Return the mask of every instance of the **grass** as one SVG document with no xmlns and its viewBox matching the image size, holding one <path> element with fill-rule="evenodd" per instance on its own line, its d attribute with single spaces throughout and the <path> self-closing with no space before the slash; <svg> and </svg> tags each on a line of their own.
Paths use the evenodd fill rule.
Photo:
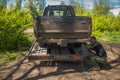
<svg viewBox="0 0 120 80">
<path fill-rule="evenodd" d="M 111 32 L 106 31 L 106 32 L 95 31 L 94 33 L 93 31 L 93 36 L 97 36 L 95 37 L 99 40 L 97 41 L 106 42 L 113 43 L 111 42 L 118 43 L 120 42 L 120 32 L 115 31 Z"/>
<path fill-rule="evenodd" d="M 33 40 L 33 34 L 25 34 L 25 37 L 28 38 L 20 42 L 22 44 L 20 45 L 19 46 L 19 50 L 5 51 L 1 51 L 0 54 L 0 68 L 1 68 L 7 64 L 9 62 L 20 59 L 20 58 L 25 56 L 25 52 L 29 52 L 28 51 L 30 48 L 32 44 Z"/>
<path fill-rule="evenodd" d="M 9 62 L 20 59 L 21 58 L 25 56 L 25 53 L 23 52 L 15 52 L 7 51 L 3 51 L 5 52 L 0 52 L 0 69 L 4 66 Z"/>
</svg>

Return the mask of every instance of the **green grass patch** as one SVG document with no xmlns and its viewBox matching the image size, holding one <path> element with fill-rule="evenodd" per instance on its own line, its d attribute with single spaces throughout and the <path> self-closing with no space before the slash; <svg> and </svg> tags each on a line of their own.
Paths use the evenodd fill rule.
<svg viewBox="0 0 120 80">
<path fill-rule="evenodd" d="M 9 62 L 21 59 L 23 57 L 26 55 L 25 52 L 19 52 L 21 51 L 17 52 L 13 52 L 9 51 L 11 52 L 7 51 L 3 51 L 5 52 L 0 52 L 0 69 L 3 67 Z"/>
<path fill-rule="evenodd" d="M 7 64 L 9 62 L 16 60 L 18 60 L 26 55 L 25 52 L 29 50 L 32 44 L 34 37 L 33 39 L 33 34 L 27 34 L 23 35 L 25 36 L 23 39 L 19 40 L 18 47 L 18 49 L 16 50 L 8 50 L 0 51 L 0 68 L 1 68 Z"/>
<path fill-rule="evenodd" d="M 102 42 L 120 42 L 120 31 L 114 31 L 110 32 L 106 31 L 102 32 L 98 31 L 94 31 L 92 34 L 94 37 L 95 35 L 97 39 Z"/>
</svg>

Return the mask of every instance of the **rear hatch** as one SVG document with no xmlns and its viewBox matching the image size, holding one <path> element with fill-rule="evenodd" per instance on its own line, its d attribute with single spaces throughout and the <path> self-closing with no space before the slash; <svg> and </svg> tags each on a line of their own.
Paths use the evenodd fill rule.
<svg viewBox="0 0 120 80">
<path fill-rule="evenodd" d="M 62 17 L 54 16 L 37 16 L 34 21 L 35 21 L 35 26 L 34 28 L 35 36 L 37 40 L 37 41 L 41 40 L 41 42 L 47 40 L 47 42 L 50 42 L 51 39 L 54 39 L 53 42 L 54 43 L 55 41 L 54 40 L 56 39 L 56 42 L 60 41 L 59 40 L 59 39 L 66 40 L 74 42 L 85 42 L 89 39 L 91 32 L 92 28 L 91 25 L 92 27 L 91 17 L 83 16 L 78 17 L 77 15 L 77 17 L 73 16 L 60 16 Z"/>
</svg>

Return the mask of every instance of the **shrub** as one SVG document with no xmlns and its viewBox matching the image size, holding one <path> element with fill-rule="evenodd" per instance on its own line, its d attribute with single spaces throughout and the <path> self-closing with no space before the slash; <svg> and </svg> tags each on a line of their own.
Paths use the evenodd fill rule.
<svg viewBox="0 0 120 80">
<path fill-rule="evenodd" d="M 19 48 L 19 44 L 20 46 L 21 42 L 24 42 L 28 39 L 26 38 L 25 37 L 23 31 L 28 27 L 31 25 L 31 20 L 32 22 L 30 15 L 25 12 L 19 10 L 15 11 L 17 10 L 8 10 L 4 9 L 0 11 L 0 50 L 18 50 Z"/>
</svg>

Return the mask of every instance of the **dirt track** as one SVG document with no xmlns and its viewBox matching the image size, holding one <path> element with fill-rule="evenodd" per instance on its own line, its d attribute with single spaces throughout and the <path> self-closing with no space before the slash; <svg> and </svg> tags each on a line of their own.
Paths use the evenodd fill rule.
<svg viewBox="0 0 120 80">
<path fill-rule="evenodd" d="M 2 69 L 0 69 L 0 80 L 87 80 L 85 76 L 81 67 L 81 62 L 42 62 L 38 61 L 34 62 L 28 62 L 26 58 L 23 58 L 23 59 L 9 63 L 7 66 Z M 88 70 L 92 67 L 86 63 L 85 69 L 89 71 L 89 74 L 92 79 L 93 80 L 120 80 L 120 43 L 105 43 L 107 44 L 103 44 L 107 52 L 109 65 L 106 66 L 103 70 L 99 71 L 90 71 Z"/>
</svg>

